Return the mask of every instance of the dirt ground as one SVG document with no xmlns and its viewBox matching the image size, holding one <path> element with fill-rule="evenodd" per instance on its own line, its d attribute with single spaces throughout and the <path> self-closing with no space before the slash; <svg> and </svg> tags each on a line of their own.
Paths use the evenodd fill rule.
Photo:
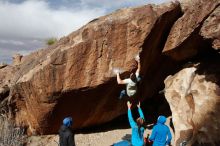
<svg viewBox="0 0 220 146">
<path fill-rule="evenodd" d="M 131 129 L 121 129 L 117 130 L 113 130 L 105 132 L 94 133 L 88 134 L 76 134 L 75 137 L 75 141 L 77 146 L 109 146 L 124 139 L 130 139 L 131 133 Z M 46 136 L 33 136 L 28 139 L 28 146 L 58 146 L 58 136 L 56 135 L 48 135 Z"/>
<path fill-rule="evenodd" d="M 125 128 L 123 129 L 115 129 L 106 131 L 89 133 L 77 134 L 76 133 L 75 138 L 76 146 L 109 146 L 120 141 L 125 140 L 129 140 L 130 142 L 131 134 L 131 128 Z M 33 136 L 29 137 L 28 141 L 27 146 L 58 146 L 58 144 L 59 140 L 58 135 L 47 135 L 45 136 Z M 147 129 L 146 128 L 144 135 L 151 134 L 151 128 L 152 130 L 153 125 L 151 124 L 147 126 L 152 127 Z M 168 117 L 166 124 L 167 125 L 169 126 L 170 121 L 171 117 Z M 172 138 L 173 136 L 174 138 L 172 129 L 171 128 Z M 172 145 L 173 143 L 173 138 L 172 140 Z"/>
</svg>

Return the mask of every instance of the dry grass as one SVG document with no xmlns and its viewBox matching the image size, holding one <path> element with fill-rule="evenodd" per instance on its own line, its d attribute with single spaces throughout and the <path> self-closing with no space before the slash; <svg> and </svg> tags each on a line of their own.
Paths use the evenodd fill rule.
<svg viewBox="0 0 220 146">
<path fill-rule="evenodd" d="M 1 114 L 0 119 L 0 146 L 23 146 L 25 143 L 26 142 L 25 129 L 21 127 L 17 127 L 12 123 L 14 122 L 11 122 L 6 116 L 2 116 Z"/>
</svg>

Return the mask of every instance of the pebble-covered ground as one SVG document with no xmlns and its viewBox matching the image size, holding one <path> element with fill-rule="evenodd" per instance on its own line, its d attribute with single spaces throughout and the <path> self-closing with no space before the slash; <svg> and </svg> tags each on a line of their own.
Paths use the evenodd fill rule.
<svg viewBox="0 0 220 146">
<path fill-rule="evenodd" d="M 80 134 L 76 134 L 75 137 L 76 146 L 109 146 L 117 142 L 124 140 L 130 140 L 131 136 L 131 128 L 128 127 L 128 128 L 108 130 L 100 132 L 86 133 Z M 28 141 L 27 146 L 58 146 L 58 135 L 47 135 L 45 136 L 35 136 L 29 137 Z M 150 126 L 151 128 L 145 130 L 145 131 L 144 135 L 151 134 L 151 129 L 153 125 L 151 124 L 147 126 Z M 170 119 L 172 117 L 169 117 L 166 123 L 166 125 L 168 125 L 169 127 Z M 173 131 L 171 130 L 172 135 L 173 135 Z"/>
<path fill-rule="evenodd" d="M 131 135 L 131 129 L 120 129 L 118 130 L 113 130 L 105 132 L 101 132 L 88 134 L 76 134 L 75 137 L 75 141 L 77 146 L 109 146 L 116 142 L 118 142 L 122 140 L 123 139 L 129 139 Z M 58 146 L 57 141 L 58 143 L 58 136 L 56 135 L 49 135 L 45 136 L 33 136 L 29 138 L 28 142 L 28 146 Z"/>
</svg>

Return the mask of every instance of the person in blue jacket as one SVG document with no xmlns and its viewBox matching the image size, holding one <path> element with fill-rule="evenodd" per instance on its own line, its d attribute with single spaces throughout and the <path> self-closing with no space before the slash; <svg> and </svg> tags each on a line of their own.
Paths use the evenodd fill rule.
<svg viewBox="0 0 220 146">
<path fill-rule="evenodd" d="M 132 129 L 132 131 L 131 142 L 132 146 L 144 146 L 144 129 L 145 131 L 144 126 L 145 119 L 142 111 L 140 107 L 140 101 L 137 106 L 138 108 L 138 110 L 140 117 L 136 119 L 136 123 L 134 120 L 132 116 L 131 108 L 132 104 L 128 101 L 127 103 L 128 111 L 128 118 L 130 125 Z"/>
<path fill-rule="evenodd" d="M 152 133 L 149 139 L 151 141 L 153 141 L 153 146 L 163 146 L 170 145 L 170 144 L 172 137 L 169 127 L 165 125 L 166 119 L 167 118 L 163 116 L 159 116 L 157 122 L 157 123 L 153 128 Z"/>
</svg>

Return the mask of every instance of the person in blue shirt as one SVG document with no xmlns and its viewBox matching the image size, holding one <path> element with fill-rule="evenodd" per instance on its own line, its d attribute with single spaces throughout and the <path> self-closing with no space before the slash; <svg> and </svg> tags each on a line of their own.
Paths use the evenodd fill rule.
<svg viewBox="0 0 220 146">
<path fill-rule="evenodd" d="M 145 131 L 144 126 L 145 119 L 142 111 L 140 105 L 140 101 L 137 106 L 138 108 L 138 110 L 140 117 L 136 119 L 136 123 L 134 120 L 132 116 L 131 108 L 132 104 L 128 101 L 127 103 L 128 111 L 128 118 L 130 125 L 132 129 L 132 131 L 131 142 L 132 146 L 144 146 L 144 129 Z"/>
<path fill-rule="evenodd" d="M 151 141 L 153 141 L 153 146 L 163 146 L 170 145 L 170 144 L 172 137 L 169 127 L 165 125 L 166 119 L 167 118 L 163 116 L 159 116 L 157 122 L 157 123 L 153 128 L 152 133 L 149 139 Z"/>
</svg>

